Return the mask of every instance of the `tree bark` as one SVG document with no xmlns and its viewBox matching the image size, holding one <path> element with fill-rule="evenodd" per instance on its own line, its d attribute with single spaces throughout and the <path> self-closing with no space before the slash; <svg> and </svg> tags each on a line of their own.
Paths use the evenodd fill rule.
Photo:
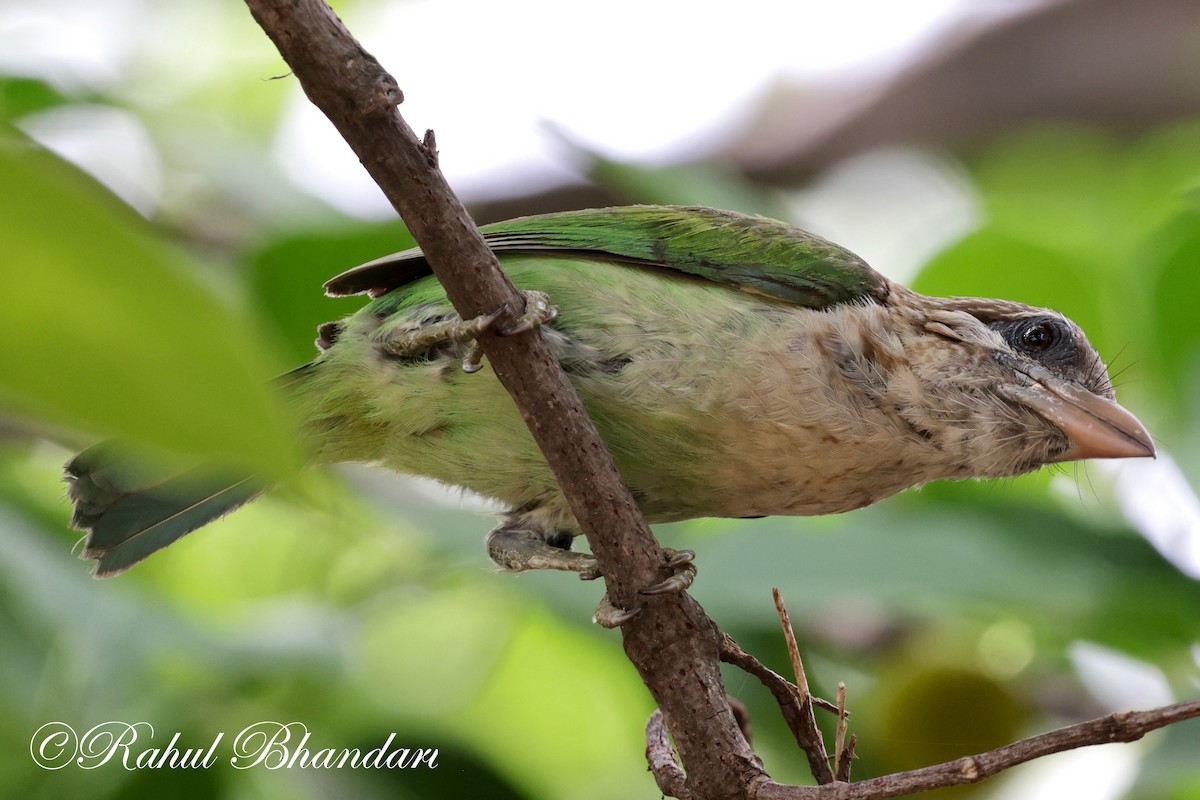
<svg viewBox="0 0 1200 800">
<path fill-rule="evenodd" d="M 624 609 L 646 606 L 642 613 L 622 627 L 625 649 L 665 717 L 684 762 L 688 786 L 696 799 L 744 797 L 750 782 L 766 779 L 759 762 L 737 727 L 719 675 L 719 631 L 696 602 L 683 593 L 644 597 L 636 592 L 667 577 L 664 558 L 576 394 L 538 332 L 512 337 L 481 336 L 479 341 L 487 360 L 516 403 L 559 483 L 603 573 L 610 602 Z M 394 78 L 362 48 L 323 0 L 245 0 L 253 16 L 275 44 L 311 101 L 330 119 L 408 226 L 459 314 L 466 320 L 506 307 L 519 313 L 523 303 L 440 171 L 431 133 L 421 142 L 395 109 L 403 96 Z"/>
</svg>

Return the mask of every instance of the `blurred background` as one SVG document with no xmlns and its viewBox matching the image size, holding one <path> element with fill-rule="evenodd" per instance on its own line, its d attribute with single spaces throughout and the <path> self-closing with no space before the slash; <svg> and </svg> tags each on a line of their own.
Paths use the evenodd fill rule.
<svg viewBox="0 0 1200 800">
<path fill-rule="evenodd" d="M 335 8 L 405 89 L 404 116 L 415 129 L 436 128 L 443 168 L 480 223 L 528 213 L 623 203 L 700 203 L 785 218 L 857 251 L 881 271 L 926 293 L 992 295 L 1058 308 L 1080 322 L 1112 366 L 1121 399 L 1156 435 L 1157 462 L 1072 465 L 1009 481 L 934 485 L 852 514 L 819 519 L 703 520 L 657 528 L 664 544 L 698 551 L 697 599 L 742 645 L 782 673 L 789 671 L 769 588 L 786 596 L 816 692 L 829 698 L 845 680 L 859 746 L 855 778 L 939 762 L 1100 714 L 1200 695 L 1200 325 L 1200 7 L 1192 0 L 743 1 L 727 6 L 652 0 L 565 4 L 543 0 L 345 0 Z M 474 497 L 360 467 L 313 472 L 110 581 L 93 581 L 70 528 L 60 469 L 75 449 L 112 435 L 172 453 L 224 455 L 280 471 L 295 463 L 295 448 L 264 381 L 313 357 L 315 324 L 352 312 L 357 301 L 323 299 L 320 283 L 352 265 L 410 245 L 407 233 L 330 126 L 311 107 L 243 5 L 202 0 L 0 0 L 0 642 L 0 793 L 3 797 L 390 798 L 657 798 L 642 756 L 642 727 L 652 704 L 614 635 L 589 623 L 602 588 L 562 574 L 496 575 L 481 547 L 489 510 Z M 1058 755 L 955 794 L 994 798 L 1200 798 L 1200 723 L 1192 721 L 1141 741 Z M 213 770 L 38 769 L 29 753 L 32 732 L 54 719 L 80 730 L 111 720 L 151 722 L 157 745 L 203 746 L 225 733 Z M 305 723 L 314 748 L 377 747 L 395 732 L 397 745 L 440 749 L 437 770 L 232 770 L 228 740 L 259 720 Z M 730 671 L 727 688 L 750 707 L 757 749 L 776 780 L 811 780 L 768 695 L 749 677 Z"/>
</svg>

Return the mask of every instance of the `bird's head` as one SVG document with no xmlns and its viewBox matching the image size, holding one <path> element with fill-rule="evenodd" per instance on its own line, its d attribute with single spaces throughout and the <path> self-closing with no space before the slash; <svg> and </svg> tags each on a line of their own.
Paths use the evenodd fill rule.
<svg viewBox="0 0 1200 800">
<path fill-rule="evenodd" d="M 971 473 L 999 477 L 1024 473 L 1045 464 L 1094 458 L 1154 457 L 1155 451 L 1150 435 L 1138 419 L 1115 402 L 1115 395 L 1104 362 L 1075 323 L 1055 311 L 1004 301 L 973 298 L 929 298 L 910 293 L 915 308 L 919 308 L 912 321 L 920 333 L 922 357 L 912 364 L 917 378 L 940 397 L 932 403 L 941 418 L 959 431 L 962 442 L 971 449 Z"/>
</svg>

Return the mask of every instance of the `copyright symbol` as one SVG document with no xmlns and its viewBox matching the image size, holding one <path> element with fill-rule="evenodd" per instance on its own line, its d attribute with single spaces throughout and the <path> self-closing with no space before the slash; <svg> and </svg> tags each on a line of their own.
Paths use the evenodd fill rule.
<svg viewBox="0 0 1200 800">
<path fill-rule="evenodd" d="M 33 734 L 30 744 L 30 754 L 36 764 L 46 770 L 59 770 L 73 761 L 78 749 L 78 735 L 67 723 L 53 721 L 44 724 Z"/>
</svg>

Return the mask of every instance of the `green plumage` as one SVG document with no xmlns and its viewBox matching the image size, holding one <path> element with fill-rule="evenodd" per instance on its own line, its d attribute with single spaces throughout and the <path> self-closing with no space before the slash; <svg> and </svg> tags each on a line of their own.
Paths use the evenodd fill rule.
<svg viewBox="0 0 1200 800">
<path fill-rule="evenodd" d="M 540 330 L 577 390 L 647 520 L 833 513 L 858 508 L 930 479 L 1015 475 L 1064 458 L 1150 455 L 1154 448 L 1139 422 L 1113 402 L 1103 363 L 1075 325 L 1055 313 L 1001 300 L 927 298 L 891 283 L 846 250 L 778 221 L 701 208 L 633 207 L 562 213 L 514 220 L 481 229 L 517 288 L 549 294 L 559 316 Z M 409 250 L 354 268 L 327 283 L 329 295 L 368 293 L 373 300 L 348 319 L 321 326 L 318 357 L 276 384 L 305 433 L 313 463 L 366 462 L 464 487 L 501 502 L 509 511 L 487 542 L 494 561 L 511 569 L 549 567 L 591 573 L 590 556 L 565 551 L 579 527 L 521 417 L 490 369 L 470 375 L 461 367 L 473 344 L 419 250 Z M 97 575 L 117 573 L 188 532 L 245 503 L 265 488 L 258 481 L 202 470 L 161 477 L 103 445 L 79 455 L 67 468 L 76 526 L 89 532 L 83 556 L 98 560 Z"/>
<path fill-rule="evenodd" d="M 881 302 L 887 297 L 887 282 L 852 252 L 780 221 L 706 208 L 649 206 L 633 206 L 526 217 L 481 227 L 487 243 L 495 253 L 535 253 L 614 261 L 698 278 L 813 309 L 864 298 Z M 357 267 L 329 281 L 325 286 L 332 297 L 368 292 L 376 297 L 432 273 L 419 249 L 412 249 Z"/>
<path fill-rule="evenodd" d="M 519 287 L 548 292 L 563 313 L 546 335 L 577 385 L 620 466 L 653 519 L 688 517 L 695 497 L 717 494 L 711 464 L 723 447 L 695 427 L 695 396 L 735 382 L 727 342 L 711 334 L 765 342 L 774 334 L 771 318 L 751 312 L 763 299 L 815 308 L 887 298 L 888 283 L 851 252 L 780 222 L 710 209 L 648 206 L 581 211 L 522 218 L 483 227 L 485 237 Z M 414 248 L 344 272 L 326 285 L 331 296 L 369 292 L 375 299 L 359 313 L 330 329 L 340 343 L 278 383 L 310 434 L 314 461 L 373 461 L 474 489 L 519 508 L 558 502 L 558 488 L 506 393 L 490 377 L 466 375 L 457 369 L 461 348 L 439 361 L 446 348 L 405 359 L 381 358 L 377 345 L 391 334 L 454 316 L 420 251 Z M 98 575 L 116 573 L 255 497 L 264 488 L 257 483 L 194 472 L 163 480 L 101 446 L 78 456 L 67 468 L 77 527 L 90 531 L 83 556 L 98 560 Z M 689 364 L 714 365 L 697 373 Z M 730 421 L 713 414 L 711 425 Z M 638 309 L 635 321 L 622 309 Z"/>
</svg>

